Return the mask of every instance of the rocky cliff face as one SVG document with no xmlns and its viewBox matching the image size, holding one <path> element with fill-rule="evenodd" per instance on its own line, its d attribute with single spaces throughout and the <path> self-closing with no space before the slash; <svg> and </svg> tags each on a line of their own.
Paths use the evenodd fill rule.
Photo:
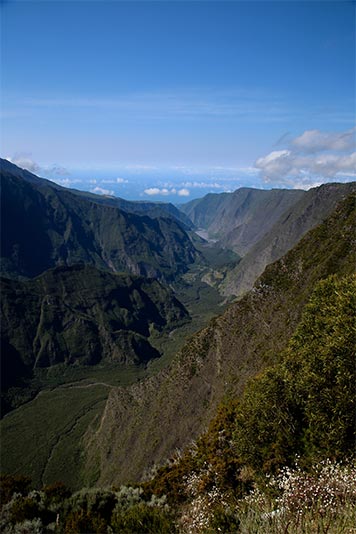
<svg viewBox="0 0 356 534">
<path fill-rule="evenodd" d="M 322 222 L 335 208 L 338 203 L 349 194 L 356 190 L 356 182 L 344 184 L 326 184 L 306 192 L 298 202 L 286 210 L 278 220 L 259 242 L 254 245 L 237 266 L 228 272 L 226 277 L 220 287 L 221 292 L 226 295 L 232 294 L 240 296 L 253 287 L 254 282 L 263 272 L 266 266 L 280 258 L 285 254 L 311 229 Z"/>
<path fill-rule="evenodd" d="M 241 188 L 232 193 L 209 194 L 201 199 L 194 200 L 180 207 L 183 212 L 191 219 L 195 226 L 204 229 L 211 238 L 215 238 L 221 246 L 232 250 L 241 256 L 245 255 L 253 246 L 256 242 L 260 241 L 284 212 L 304 196 L 305 192 L 300 190 L 275 189 L 271 190 L 260 190 L 249 188 Z"/>
<path fill-rule="evenodd" d="M 3 382 L 5 389 L 23 378 L 31 375 L 32 370 L 38 367 L 47 367 L 61 363 L 69 365 L 94 365 L 101 362 L 121 364 L 145 364 L 151 359 L 160 356 L 159 352 L 151 346 L 148 339 L 153 330 L 173 329 L 189 319 L 189 314 L 168 288 L 161 285 L 158 281 L 124 274 L 118 275 L 99 271 L 92 266 L 55 267 L 34 280 L 18 281 L 2 278 L 1 323 Z"/>
</svg>

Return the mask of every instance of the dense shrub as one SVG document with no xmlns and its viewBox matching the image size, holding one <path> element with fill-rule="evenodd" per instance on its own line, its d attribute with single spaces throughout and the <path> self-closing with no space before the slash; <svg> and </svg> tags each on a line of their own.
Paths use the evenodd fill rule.
<svg viewBox="0 0 356 534">
<path fill-rule="evenodd" d="M 61 482 L 56 482 L 49 485 L 44 486 L 42 490 L 45 496 L 46 505 L 52 509 L 57 509 L 63 504 L 64 500 L 71 496 L 71 491 Z"/>
<path fill-rule="evenodd" d="M 99 516 L 95 514 L 90 511 L 81 510 L 72 512 L 67 516 L 65 523 L 64 530 L 65 534 L 107 534 L 107 524 L 105 520 Z"/>
<path fill-rule="evenodd" d="M 280 364 L 268 369 L 250 383 L 245 392 L 238 409 L 234 437 L 236 452 L 242 462 L 260 471 L 269 471 L 286 464 L 290 466 L 296 454 L 300 454 L 305 462 L 311 464 L 326 458 L 342 459 L 354 453 L 356 434 L 354 413 L 356 407 L 355 390 L 356 376 L 355 353 L 355 323 L 356 277 L 350 276 L 340 280 L 332 276 L 318 284 L 303 315 L 301 322 L 292 338 Z"/>
<path fill-rule="evenodd" d="M 145 503 L 138 503 L 126 509 L 117 507 L 113 515 L 111 523 L 114 533 L 123 534 L 173 534 L 176 530 L 173 520 L 169 512 L 165 508 L 151 506 Z"/>
<path fill-rule="evenodd" d="M 0 502 L 1 506 L 5 504 L 10 501 L 14 493 L 26 495 L 29 489 L 31 484 L 31 480 L 29 477 L 21 475 L 14 475 L 4 474 L 0 476 Z"/>
<path fill-rule="evenodd" d="M 102 519 L 108 524 L 117 501 L 117 497 L 114 491 L 94 488 L 90 489 L 86 488 L 75 493 L 64 502 L 64 514 L 65 516 L 69 515 L 75 517 L 79 521 L 83 520 L 85 522 L 88 518 L 88 521 L 95 517 Z"/>
</svg>

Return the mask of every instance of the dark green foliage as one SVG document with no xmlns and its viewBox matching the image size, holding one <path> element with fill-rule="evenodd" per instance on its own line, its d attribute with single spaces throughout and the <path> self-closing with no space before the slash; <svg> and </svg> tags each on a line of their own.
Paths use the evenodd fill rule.
<svg viewBox="0 0 356 534">
<path fill-rule="evenodd" d="M 356 345 L 356 278 L 352 276 L 339 280 L 334 276 L 318 284 L 306 309 L 301 322 L 288 348 L 284 364 L 286 384 L 290 392 L 290 398 L 294 399 L 305 420 L 302 436 L 304 447 L 303 453 L 314 461 L 320 457 L 327 457 L 339 460 L 353 452 L 356 441 L 356 397 L 355 393 L 356 375 L 355 349 Z"/>
<path fill-rule="evenodd" d="M 32 526 L 35 532 L 54 532 L 66 534 L 104 534 L 108 532 L 128 534 L 172 534 L 176 533 L 175 516 L 162 499 L 158 499 L 151 495 L 147 495 L 147 501 L 143 498 L 142 489 L 131 487 L 122 487 L 116 490 L 92 489 L 84 489 L 71 495 L 67 488 L 61 483 L 56 483 L 43 487 L 41 491 L 35 491 L 27 492 L 26 485 L 28 481 L 19 477 L 10 481 L 9 477 L 2 477 L 2 494 L 7 488 L 9 496 L 13 489 L 21 489 L 24 493 L 17 492 L 10 496 L 7 503 L 3 502 L 1 506 L 0 517 L 0 530 L 6 532 L 32 532 Z"/>
<path fill-rule="evenodd" d="M 64 528 L 64 534 L 107 534 L 107 525 L 105 521 L 99 516 L 91 512 L 81 510 L 77 512 L 71 512 L 68 516 L 65 523 Z"/>
<path fill-rule="evenodd" d="M 64 500 L 70 497 L 71 492 L 63 482 L 55 482 L 45 486 L 41 489 L 44 492 L 45 496 L 46 505 L 51 508 L 55 508 L 62 504 Z"/>
<path fill-rule="evenodd" d="M 289 400 L 289 396 L 281 368 L 277 366 L 265 371 L 259 376 L 247 387 L 236 417 L 236 431 L 234 437 L 235 450 L 241 462 L 257 470 L 263 470 L 267 472 L 273 471 L 279 467 L 292 462 L 298 449 L 298 437 L 300 441 L 300 432 L 297 427 L 300 423 L 295 415 L 296 407 L 294 403 Z"/>
<path fill-rule="evenodd" d="M 296 454 L 301 455 L 304 462 L 312 463 L 327 458 L 341 460 L 353 454 L 356 437 L 355 404 L 356 367 L 355 362 L 355 310 L 356 280 L 353 275 L 339 279 L 332 276 L 318 284 L 306 308 L 301 321 L 280 364 L 269 369 L 253 380 L 246 390 L 241 402 L 236 420 L 235 445 L 237 453 L 243 462 L 259 471 L 269 471 L 287 464 L 291 464 Z"/>
<path fill-rule="evenodd" d="M 33 499 L 29 497 L 18 497 L 15 501 L 11 509 L 10 520 L 12 524 L 20 523 L 26 520 L 31 520 L 35 518 L 40 517 L 41 513 L 37 502 Z"/>
<path fill-rule="evenodd" d="M 111 523 L 114 533 L 121 534 L 174 534 L 176 530 L 174 523 L 170 514 L 163 509 L 153 507 L 143 503 L 138 503 L 127 509 L 117 509 L 112 518 Z"/>
<path fill-rule="evenodd" d="M 81 265 L 69 267 L 60 267 L 48 271 L 36 279 L 22 282 L 2 278 L 1 321 L 2 351 L 2 394 L 12 387 L 5 399 L 15 407 L 24 395 L 23 380 L 31 377 L 33 368 L 49 367 L 60 363 L 71 364 L 94 365 L 102 361 L 123 364 L 145 364 L 150 360 L 159 356 L 158 351 L 149 344 L 148 338 L 153 330 L 159 331 L 176 327 L 190 319 L 183 305 L 173 295 L 171 291 L 156 280 L 142 278 L 131 275 L 115 274 L 99 271 L 93 267 Z"/>
<path fill-rule="evenodd" d="M 232 489 L 237 493 L 243 493 L 246 489 L 245 485 L 239 478 L 239 470 L 241 466 L 241 462 L 234 449 L 233 438 L 234 423 L 239 404 L 235 399 L 229 402 L 227 401 L 220 405 L 215 416 L 209 426 L 208 431 L 201 436 L 197 442 L 196 447 L 196 451 L 194 455 L 197 471 L 203 470 L 204 466 L 209 465 L 209 467 L 202 479 L 201 484 L 202 490 L 209 490 L 212 486 L 216 485 L 223 490 L 228 490 Z"/>
<path fill-rule="evenodd" d="M 92 489 L 84 489 L 74 494 L 65 502 L 64 509 L 65 515 L 70 515 L 73 513 L 79 513 L 82 511 L 95 517 L 99 517 L 107 522 L 109 522 L 117 500 L 115 493 L 109 490 L 102 490 L 94 488 Z"/>
<path fill-rule="evenodd" d="M 45 501 L 43 492 L 33 491 L 25 494 L 14 493 L 10 501 L 6 504 L 1 506 L 0 521 L 0 528 L 6 525 L 14 525 L 36 519 L 45 524 L 53 522 L 56 517 L 56 513 Z"/>
<path fill-rule="evenodd" d="M 1 506 L 2 506 L 10 501 L 14 493 L 25 495 L 28 493 L 29 488 L 31 484 L 31 480 L 29 477 L 21 475 L 16 475 L 4 474 L 0 476 L 0 502 Z"/>
<path fill-rule="evenodd" d="M 235 513 L 230 509 L 221 505 L 214 508 L 213 516 L 210 522 L 210 526 L 207 530 L 207 534 L 213 534 L 217 533 L 226 534 L 235 534 L 239 531 L 240 521 Z"/>
<path fill-rule="evenodd" d="M 144 485 L 147 490 L 159 494 L 166 493 L 169 502 L 179 505 L 190 501 L 191 497 L 187 481 L 193 474 L 197 485 L 195 491 L 204 496 L 212 490 L 221 492 L 225 499 L 241 497 L 252 488 L 253 482 L 263 474 L 276 472 L 284 466 L 294 464 L 297 455 L 300 464 L 309 467 L 328 458 L 337 461 L 351 459 L 355 453 L 356 431 L 355 411 L 356 397 L 355 393 L 356 375 L 355 346 L 356 276 L 350 275 L 339 278 L 334 274 L 317 284 L 304 311 L 300 322 L 285 351 L 276 358 L 277 363 L 257 375 L 247 386 L 241 400 L 228 400 L 221 405 L 208 430 L 197 441 L 196 445 L 189 448 L 171 464 L 159 470 L 154 479 Z M 232 533 L 239 523 L 234 514 L 228 515 L 226 506 L 222 509 L 214 508 L 213 530 L 218 531 L 218 524 L 229 533 L 229 521 L 232 521 Z"/>
<path fill-rule="evenodd" d="M 196 462 L 191 450 L 187 449 L 182 456 L 178 458 L 176 457 L 172 458 L 170 463 L 160 468 L 154 477 L 141 485 L 144 491 L 144 495 L 154 494 L 159 496 L 162 495 L 166 495 L 169 504 L 176 507 L 185 502 L 187 499 L 185 484 L 185 479 L 189 474 L 197 469 Z"/>
</svg>

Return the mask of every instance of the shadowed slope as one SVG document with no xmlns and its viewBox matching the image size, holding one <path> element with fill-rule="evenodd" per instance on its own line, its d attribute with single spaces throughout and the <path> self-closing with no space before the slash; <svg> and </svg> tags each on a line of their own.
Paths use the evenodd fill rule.
<svg viewBox="0 0 356 534">
<path fill-rule="evenodd" d="M 330 215 L 340 201 L 356 189 L 356 182 L 344 184 L 326 184 L 306 192 L 300 200 L 286 211 L 260 241 L 255 244 L 237 266 L 228 272 L 226 277 L 220 287 L 220 291 L 227 296 L 233 294 L 239 296 L 251 289 L 255 281 L 262 273 L 267 265 L 282 257 L 310 230 Z"/>
<path fill-rule="evenodd" d="M 2 272 L 9 276 L 33 277 L 50 268 L 61 264 L 72 265 L 81 262 L 116 272 L 125 271 L 135 274 L 170 280 L 186 271 L 189 265 L 200 257 L 182 226 L 171 217 L 158 217 L 153 219 L 147 216 L 140 216 L 81 196 L 21 170 L 7 162 L 7 165 L 1 165 L 1 219 L 2 235 L 1 244 Z M 30 182 L 27 173 L 32 177 Z"/>
<path fill-rule="evenodd" d="M 230 249 L 242 256 L 246 254 L 251 247 L 263 237 L 284 212 L 304 196 L 305 192 L 300 190 L 277 189 L 267 190 L 261 190 L 249 188 L 241 188 L 232 193 L 209 194 L 202 198 L 180 206 L 181 211 L 187 215 L 197 227 L 206 230 L 210 237 L 218 240 L 219 245 Z"/>
</svg>

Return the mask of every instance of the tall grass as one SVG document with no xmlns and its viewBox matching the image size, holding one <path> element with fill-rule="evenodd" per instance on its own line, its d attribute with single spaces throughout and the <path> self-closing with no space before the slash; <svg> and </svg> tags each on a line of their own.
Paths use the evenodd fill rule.
<svg viewBox="0 0 356 534">
<path fill-rule="evenodd" d="M 343 534 L 356 532 L 356 467 L 325 461 L 313 467 L 311 472 L 303 471 L 298 465 L 295 469 L 285 468 L 277 475 L 269 478 L 265 488 L 257 488 L 240 502 L 238 506 L 238 516 L 240 521 L 239 532 L 243 533 L 300 534 L 318 533 L 323 534 Z"/>
</svg>

